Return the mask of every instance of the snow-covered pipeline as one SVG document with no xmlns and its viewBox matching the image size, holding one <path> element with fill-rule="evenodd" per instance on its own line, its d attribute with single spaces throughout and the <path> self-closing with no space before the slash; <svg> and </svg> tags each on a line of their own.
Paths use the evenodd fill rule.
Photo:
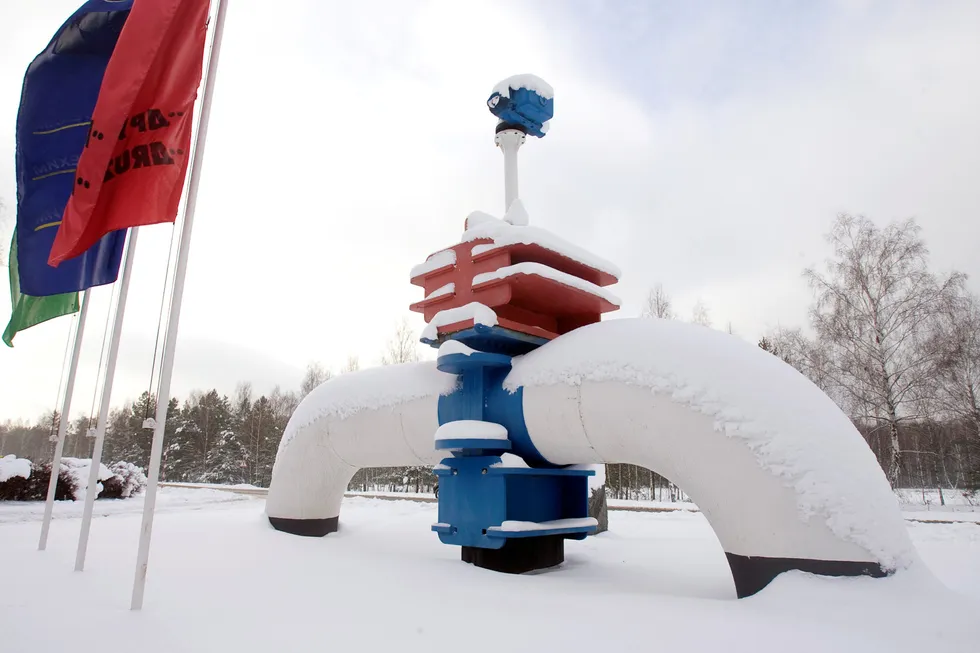
<svg viewBox="0 0 980 653">
<path fill-rule="evenodd" d="M 323 535 L 336 530 L 341 501 L 351 479 L 359 468 L 369 467 L 433 465 L 445 456 L 433 448 L 433 435 L 438 427 L 437 408 L 439 395 L 453 392 L 457 382 L 456 377 L 436 370 L 434 361 L 387 366 L 349 373 L 332 378 L 312 391 L 300 404 L 289 420 L 278 449 L 268 496 L 266 511 L 275 527 L 305 535 Z"/>
<path fill-rule="evenodd" d="M 839 408 L 811 382 L 776 357 L 733 336 L 694 325 L 654 319 L 624 319 L 603 322 L 578 329 L 516 360 L 504 388 L 521 396 L 524 424 L 537 451 L 552 464 L 619 462 L 642 465 L 672 479 L 695 500 L 711 524 L 729 558 L 738 583 L 737 561 L 764 559 L 867 563 L 887 572 L 910 565 L 914 553 L 896 501 L 870 448 Z M 343 492 L 358 467 L 433 464 L 445 455 L 433 449 L 439 396 L 455 390 L 455 376 L 438 372 L 432 362 L 374 369 L 332 379 L 307 396 L 291 420 L 280 444 L 266 510 L 277 529 L 319 536 L 336 529 Z"/>
</svg>

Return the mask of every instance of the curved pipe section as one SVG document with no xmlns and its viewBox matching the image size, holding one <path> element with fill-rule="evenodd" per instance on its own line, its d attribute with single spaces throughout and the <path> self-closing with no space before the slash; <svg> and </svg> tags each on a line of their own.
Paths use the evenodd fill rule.
<svg viewBox="0 0 980 653">
<path fill-rule="evenodd" d="M 658 472 L 681 486 L 701 508 L 727 554 L 739 597 L 754 594 L 781 572 L 794 569 L 829 575 L 883 575 L 910 564 L 915 555 L 894 495 L 869 446 L 838 407 L 810 381 L 776 357 L 733 336 L 694 325 L 653 319 L 624 319 L 597 323 L 571 332 L 514 361 L 512 371 L 487 392 L 485 419 L 506 425 L 517 452 L 535 464 L 633 463 Z M 277 456 L 267 506 L 270 521 L 278 529 L 305 535 L 323 535 L 336 529 L 343 493 L 359 467 L 435 464 L 445 455 L 433 449 L 433 436 L 439 424 L 439 397 L 468 390 L 455 375 L 441 372 L 430 362 L 373 369 L 337 377 L 319 387 L 301 403 L 288 425 Z"/>
<path fill-rule="evenodd" d="M 443 456 L 433 448 L 433 434 L 438 427 L 437 406 L 439 396 L 453 391 L 457 381 L 455 376 L 437 371 L 433 361 L 389 366 L 350 373 L 332 378 L 311 392 L 300 404 L 288 423 L 277 452 L 266 508 L 270 523 L 279 530 L 301 535 L 322 536 L 337 530 L 340 505 L 351 478 L 362 467 L 429 465 L 437 463 Z"/>
<path fill-rule="evenodd" d="M 503 387 L 523 396 L 523 420 L 538 453 L 551 464 L 614 462 L 638 464 L 676 482 L 701 508 L 727 554 L 739 596 L 754 594 L 781 572 L 794 569 L 829 575 L 884 575 L 909 564 L 913 557 L 912 545 L 890 486 L 865 440 L 831 399 L 793 368 L 767 352 L 730 335 L 690 324 L 650 319 L 607 321 L 574 331 L 517 360 Z"/>
</svg>

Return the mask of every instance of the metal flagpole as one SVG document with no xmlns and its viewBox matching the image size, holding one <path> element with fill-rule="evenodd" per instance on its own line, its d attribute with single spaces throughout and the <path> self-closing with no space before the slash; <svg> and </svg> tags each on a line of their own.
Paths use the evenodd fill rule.
<svg viewBox="0 0 980 653">
<path fill-rule="evenodd" d="M 89 475 L 82 522 L 75 562 L 75 571 L 82 571 L 84 566 L 93 510 L 97 492 L 98 475 L 101 464 L 101 460 L 115 370 L 126 304 L 138 234 L 138 228 L 131 228 L 121 281 L 107 359 L 106 374 L 104 382 Z"/>
<path fill-rule="evenodd" d="M 225 19 L 226 4 L 225 0 L 214 0 L 216 7 L 215 24 L 208 64 L 204 73 L 205 79 L 194 157 L 191 162 L 190 180 L 174 275 L 174 282 L 170 305 L 169 319 L 164 342 L 157 398 L 157 405 L 150 461 L 150 472 L 144 504 L 134 583 L 132 592 L 131 609 L 138 610 L 142 608 L 146 579 L 156 497 L 162 453 L 181 306 L 202 164 L 205 149 L 211 105 Z"/>
<path fill-rule="evenodd" d="M 57 436 L 57 441 L 51 468 L 51 475 L 48 488 L 38 550 L 43 551 L 46 547 L 60 467 L 69 420 L 69 416 L 83 336 L 89 305 L 90 289 L 86 289 L 83 294 L 82 301 L 74 338 L 74 344 L 70 361 L 66 392 L 63 400 L 60 423 Z"/>
</svg>

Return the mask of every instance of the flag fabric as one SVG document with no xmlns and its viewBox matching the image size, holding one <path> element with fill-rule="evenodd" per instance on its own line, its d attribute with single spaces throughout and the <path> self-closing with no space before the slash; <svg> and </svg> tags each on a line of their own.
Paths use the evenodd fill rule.
<svg viewBox="0 0 980 653">
<path fill-rule="evenodd" d="M 131 227 L 175 221 L 189 159 L 194 104 L 201 79 L 210 0 L 154 0 L 134 3 L 106 70 L 85 145 L 77 166 L 72 195 L 68 202 L 47 260 L 56 267 L 82 254 L 107 233 Z"/>
<path fill-rule="evenodd" d="M 15 230 L 11 245 L 8 263 L 9 269 L 12 316 L 2 336 L 3 342 L 9 347 L 13 347 L 13 339 L 18 332 L 54 318 L 74 313 L 79 310 L 79 298 L 77 292 L 40 297 L 30 296 L 21 293 L 18 269 L 17 235 Z"/>
<path fill-rule="evenodd" d="M 64 210 L 72 192 L 77 166 L 84 147 L 104 74 L 123 26 L 129 14 L 132 1 L 90 0 L 80 7 L 58 30 L 45 48 L 29 65 L 24 78 L 16 127 L 17 233 L 20 287 L 16 290 L 32 296 L 45 296 L 79 291 L 89 287 L 112 283 L 118 275 L 125 236 L 123 231 L 93 240 L 71 263 L 56 269 L 47 263 Z"/>
</svg>

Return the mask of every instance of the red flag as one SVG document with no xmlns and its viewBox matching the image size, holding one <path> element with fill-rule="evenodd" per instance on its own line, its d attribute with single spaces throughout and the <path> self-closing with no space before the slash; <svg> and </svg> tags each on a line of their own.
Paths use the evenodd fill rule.
<svg viewBox="0 0 980 653">
<path fill-rule="evenodd" d="M 144 0 L 134 2 L 106 69 L 86 143 L 78 164 L 73 193 L 67 204 L 49 256 L 49 264 L 54 265 L 85 252 L 104 235 L 111 231 L 175 220 L 190 154 L 194 104 L 201 77 L 210 0 Z"/>
</svg>

